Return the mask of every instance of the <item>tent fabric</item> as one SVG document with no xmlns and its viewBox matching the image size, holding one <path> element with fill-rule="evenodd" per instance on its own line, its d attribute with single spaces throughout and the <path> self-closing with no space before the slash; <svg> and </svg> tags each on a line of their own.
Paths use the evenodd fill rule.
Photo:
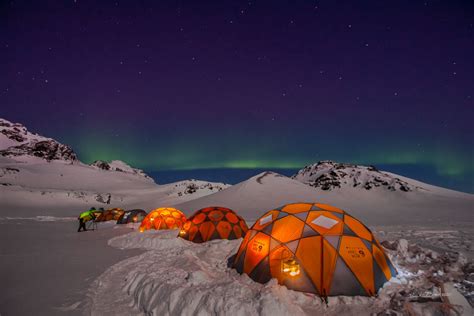
<svg viewBox="0 0 474 316">
<path fill-rule="evenodd" d="M 244 219 L 238 215 L 233 210 L 223 207 L 207 207 L 197 211 L 187 220 L 178 236 L 196 243 L 200 243 L 215 239 L 237 239 L 243 237 L 248 230 L 248 227 Z"/>
<path fill-rule="evenodd" d="M 117 223 L 118 224 L 137 223 L 141 223 L 146 216 L 147 216 L 147 212 L 141 209 L 136 209 L 132 210 L 128 210 L 126 211 L 118 218 Z"/>
<path fill-rule="evenodd" d="M 103 210 L 99 210 L 95 209 L 96 210 L 92 210 L 92 212 L 94 216 L 96 219 L 100 217 L 99 216 L 103 213 Z"/>
<path fill-rule="evenodd" d="M 297 203 L 286 205 L 280 208 L 269 211 L 259 218 L 247 233 L 235 257 L 233 266 L 240 273 L 246 273 L 255 281 L 265 283 L 275 277 L 280 284 L 294 290 L 314 293 L 324 297 L 338 295 L 356 295 L 373 296 L 392 277 L 397 273 L 385 252 L 370 230 L 361 222 L 341 209 L 326 204 Z"/>
<path fill-rule="evenodd" d="M 166 229 L 180 229 L 186 220 L 185 215 L 179 210 L 174 208 L 168 207 L 163 208 L 159 208 L 152 211 L 144 218 L 141 225 L 139 229 L 141 233 L 142 231 L 153 229 L 157 230 Z"/>
<path fill-rule="evenodd" d="M 108 221 L 113 220 L 117 221 L 121 215 L 125 212 L 123 209 L 119 208 L 114 208 L 110 209 L 103 211 L 95 221 L 98 222 Z"/>
</svg>

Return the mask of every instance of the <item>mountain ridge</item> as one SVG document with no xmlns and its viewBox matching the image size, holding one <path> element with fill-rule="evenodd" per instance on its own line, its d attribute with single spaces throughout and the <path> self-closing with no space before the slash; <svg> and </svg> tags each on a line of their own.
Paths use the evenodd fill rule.
<svg viewBox="0 0 474 316">
<path fill-rule="evenodd" d="M 340 163 L 329 160 L 324 160 L 304 167 L 291 177 L 292 178 L 313 187 L 326 191 L 335 190 L 350 186 L 354 188 L 361 188 L 368 190 L 379 188 L 391 191 L 396 191 L 409 192 L 420 188 L 408 182 L 393 174 L 381 171 L 372 165 L 368 166 L 346 163 Z"/>
</svg>

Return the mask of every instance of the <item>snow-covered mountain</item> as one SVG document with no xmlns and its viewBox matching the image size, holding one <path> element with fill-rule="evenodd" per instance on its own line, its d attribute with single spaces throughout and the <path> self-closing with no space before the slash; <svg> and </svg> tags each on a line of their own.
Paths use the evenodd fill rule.
<svg viewBox="0 0 474 316">
<path fill-rule="evenodd" d="M 306 185 L 282 175 L 272 172 L 264 172 L 257 175 L 217 193 L 177 205 L 178 208 L 184 211 L 188 215 L 201 208 L 208 206 L 224 206 L 235 210 L 247 220 L 254 220 L 266 211 L 274 207 L 278 207 L 284 204 L 301 201 L 315 201 L 317 192 L 312 188 Z"/>
<path fill-rule="evenodd" d="M 11 158 L 20 161 L 27 162 L 36 158 L 44 159 L 49 162 L 54 161 L 61 161 L 71 163 L 80 163 L 76 154 L 70 146 L 62 144 L 55 140 L 30 132 L 26 127 L 19 123 L 13 123 L 7 120 L 0 118 L 0 156 Z M 110 162 L 98 160 L 90 165 L 104 171 L 115 171 L 138 175 L 146 178 L 150 178 L 142 170 L 134 168 L 122 161 L 118 160 L 114 160 Z"/>
<path fill-rule="evenodd" d="M 122 161 L 118 160 L 114 160 L 110 162 L 105 161 L 101 160 L 97 160 L 91 164 L 89 165 L 105 171 L 112 171 L 121 172 L 138 175 L 146 178 L 150 178 L 144 171 L 140 169 L 134 168 Z"/>
<path fill-rule="evenodd" d="M 116 160 L 109 162 L 99 160 L 89 165 L 81 162 L 71 148 L 53 139 L 29 132 L 23 125 L 0 119 L 0 216 L 26 215 L 55 215 L 59 214 L 72 215 L 90 206 L 107 207 L 131 207 L 151 209 L 187 201 L 217 192 L 229 186 L 225 184 L 194 180 L 187 180 L 159 186 L 147 175 L 142 170 L 134 168 L 122 161 Z"/>
<path fill-rule="evenodd" d="M 364 177 L 365 182 L 361 185 L 345 184 L 343 179 L 336 189 L 328 190 L 319 186 L 312 186 L 288 177 L 271 172 L 265 172 L 217 193 L 176 205 L 189 214 L 202 207 L 213 205 L 225 206 L 235 210 L 247 220 L 252 222 L 269 210 L 288 203 L 301 202 L 317 202 L 329 204 L 342 208 L 360 219 L 369 225 L 397 225 L 410 223 L 412 225 L 429 222 L 436 225 L 446 225 L 452 223 L 453 218 L 459 222 L 472 221 L 474 201 L 474 195 L 449 190 L 422 183 L 414 180 L 388 173 L 373 174 L 365 167 L 358 167 L 362 171 L 366 170 Z M 381 179 L 399 179 L 401 185 L 406 186 L 408 190 L 400 190 L 396 180 L 392 180 L 395 190 L 389 189 L 382 184 L 374 189 L 368 189 L 364 187 L 367 183 L 373 183 L 378 181 L 371 179 L 375 175 Z M 300 170 L 301 179 L 304 172 Z M 348 178 L 344 180 L 349 182 Z"/>
<path fill-rule="evenodd" d="M 206 195 L 218 192 L 231 186 L 232 185 L 221 183 L 216 183 L 192 179 L 190 180 L 186 180 L 173 183 L 169 186 L 174 188 L 172 195 L 179 197 L 190 195 L 203 195 L 202 192 L 206 192 L 205 196 Z"/>
<path fill-rule="evenodd" d="M 0 156 L 9 157 L 25 158 L 30 157 L 38 157 L 48 161 L 55 160 L 61 160 L 69 162 L 77 161 L 77 156 L 71 147 L 60 143 L 50 138 L 48 138 L 29 132 L 26 127 L 18 123 L 13 123 L 7 120 L 0 118 Z"/>
<path fill-rule="evenodd" d="M 362 166 L 353 164 L 339 163 L 332 161 L 322 161 L 306 166 L 291 178 L 301 182 L 322 190 L 330 190 L 350 187 L 357 188 L 361 188 L 368 190 L 379 188 L 394 191 L 400 191 L 407 192 L 412 191 L 418 187 L 407 182 L 392 174 L 380 171 L 375 166 Z"/>
</svg>

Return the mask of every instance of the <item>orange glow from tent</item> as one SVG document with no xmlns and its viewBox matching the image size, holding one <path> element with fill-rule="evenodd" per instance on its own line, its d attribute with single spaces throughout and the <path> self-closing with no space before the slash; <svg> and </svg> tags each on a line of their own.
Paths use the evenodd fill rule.
<svg viewBox="0 0 474 316">
<path fill-rule="evenodd" d="M 289 275 L 293 277 L 299 275 L 300 273 L 300 266 L 293 257 L 290 259 L 282 261 L 282 272 Z"/>
<path fill-rule="evenodd" d="M 186 234 L 186 230 L 182 229 L 181 229 L 179 233 L 179 236 L 184 237 Z"/>
<path fill-rule="evenodd" d="M 136 222 L 138 221 L 138 217 L 136 216 L 133 217 L 133 222 L 137 223 Z"/>
<path fill-rule="evenodd" d="M 144 228 L 142 227 L 140 227 L 139 230 L 142 234 L 144 232 Z"/>
</svg>

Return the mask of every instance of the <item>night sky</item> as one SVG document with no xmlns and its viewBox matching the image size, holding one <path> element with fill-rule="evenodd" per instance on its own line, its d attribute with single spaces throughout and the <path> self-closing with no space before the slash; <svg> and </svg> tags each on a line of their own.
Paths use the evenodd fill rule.
<svg viewBox="0 0 474 316">
<path fill-rule="evenodd" d="M 1 1 L 0 9 L 0 116 L 25 125 L 31 130 L 71 145 L 83 161 L 120 159 L 149 171 L 218 168 L 300 168 L 306 164 L 325 159 L 347 162 L 380 165 L 408 176 L 474 193 L 474 1 L 89 1 L 66 1 Z"/>
</svg>

